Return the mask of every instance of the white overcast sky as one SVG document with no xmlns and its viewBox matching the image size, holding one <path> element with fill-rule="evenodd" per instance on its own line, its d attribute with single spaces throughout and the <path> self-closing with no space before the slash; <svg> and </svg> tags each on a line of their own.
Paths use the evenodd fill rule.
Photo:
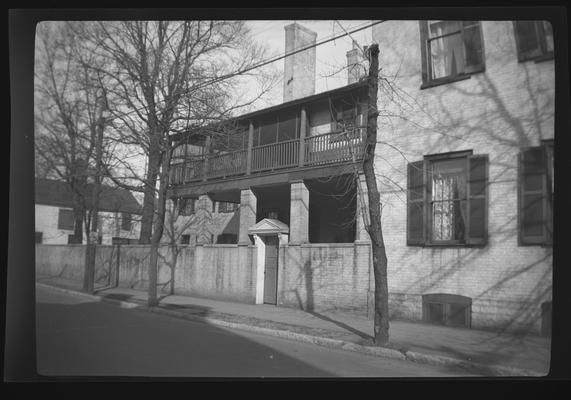
<svg viewBox="0 0 571 400">
<path fill-rule="evenodd" d="M 283 55 L 285 51 L 285 26 L 296 22 L 317 33 L 317 42 L 345 33 L 343 27 L 347 32 L 371 24 L 371 20 L 258 20 L 247 22 L 255 39 L 267 45 L 268 49 L 272 55 Z M 346 52 L 352 48 L 352 39 L 356 40 L 361 47 L 371 44 L 372 38 L 371 27 L 358 32 L 321 45 L 316 47 L 316 93 L 322 92 L 347 85 L 347 73 L 346 69 L 332 76 L 328 76 L 346 65 Z M 281 80 L 264 102 L 259 104 L 258 108 L 262 108 L 283 103 L 283 82 Z M 283 77 L 284 58 L 272 64 Z"/>
</svg>

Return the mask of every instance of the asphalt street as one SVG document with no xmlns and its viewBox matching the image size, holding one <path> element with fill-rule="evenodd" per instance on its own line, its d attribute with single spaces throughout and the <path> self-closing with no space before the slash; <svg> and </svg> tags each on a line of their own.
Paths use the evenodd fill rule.
<svg viewBox="0 0 571 400">
<path fill-rule="evenodd" d="M 97 302 L 80 296 L 53 291 L 39 286 L 36 292 L 36 329 L 38 374 L 48 376 L 227 377 L 313 377 L 317 378 L 338 377 L 434 377 L 469 376 L 465 372 L 444 367 L 418 364 L 411 362 L 371 356 L 233 329 L 222 328 L 206 323 L 188 321 L 147 312 L 143 310 L 122 308 L 112 304 Z"/>
</svg>

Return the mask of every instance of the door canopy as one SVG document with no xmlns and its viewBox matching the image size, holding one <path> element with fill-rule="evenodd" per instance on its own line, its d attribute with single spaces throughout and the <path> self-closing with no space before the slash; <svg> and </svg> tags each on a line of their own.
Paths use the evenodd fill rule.
<svg viewBox="0 0 571 400">
<path fill-rule="evenodd" d="M 289 227 L 284 223 L 276 219 L 265 218 L 259 222 L 248 229 L 248 234 L 251 235 L 266 236 L 270 235 L 287 234 L 289 233 Z"/>
</svg>

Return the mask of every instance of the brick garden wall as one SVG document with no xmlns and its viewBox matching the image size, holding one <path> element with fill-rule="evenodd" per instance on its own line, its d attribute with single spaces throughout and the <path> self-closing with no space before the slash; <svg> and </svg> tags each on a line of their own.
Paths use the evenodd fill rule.
<svg viewBox="0 0 571 400">
<path fill-rule="evenodd" d="M 278 305 L 300 308 L 311 311 L 337 311 L 352 312 L 362 315 L 367 315 L 370 282 L 369 273 L 369 261 L 370 247 L 366 244 L 338 244 L 331 244 L 281 245 L 279 251 L 278 290 Z"/>
<path fill-rule="evenodd" d="M 255 250 L 253 246 L 222 245 L 206 245 L 202 246 L 179 246 L 175 265 L 172 250 L 168 245 L 159 248 L 159 269 L 157 287 L 159 295 L 171 293 L 171 286 L 174 280 L 174 293 L 188 295 L 253 303 L 255 296 L 255 283 L 253 278 L 255 271 Z M 111 246 L 97 246 L 96 259 L 95 284 L 96 289 L 108 286 L 114 286 L 144 290 L 148 290 L 148 265 L 150 253 L 149 246 L 143 245 L 131 245 Z M 79 282 L 83 282 L 86 245 L 46 245 L 36 244 L 36 273 L 38 277 L 58 277 Z"/>
</svg>

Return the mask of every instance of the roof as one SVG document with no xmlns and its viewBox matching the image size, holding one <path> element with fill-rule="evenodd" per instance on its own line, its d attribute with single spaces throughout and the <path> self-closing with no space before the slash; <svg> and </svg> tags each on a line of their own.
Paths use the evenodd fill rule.
<svg viewBox="0 0 571 400">
<path fill-rule="evenodd" d="M 259 222 L 248 229 L 248 234 L 267 235 L 272 234 L 285 233 L 289 233 L 289 227 L 284 223 L 276 219 L 265 218 Z"/>
<path fill-rule="evenodd" d="M 234 212 L 234 213 L 226 225 L 222 232 L 222 234 L 234 234 L 238 235 L 239 231 L 240 210 L 239 209 L 235 211 Z"/>
<path fill-rule="evenodd" d="M 295 99 L 290 101 L 266 108 L 231 118 L 229 118 L 226 122 L 231 121 L 244 122 L 252 118 L 256 118 L 264 115 L 280 111 L 292 107 L 315 102 L 326 99 L 330 97 L 340 96 L 347 92 L 350 92 L 362 90 L 368 86 L 368 80 L 364 79 L 355 83 L 338 88 L 301 98 Z M 173 134 L 170 136 L 171 140 L 177 140 L 185 135 L 189 131 Z M 208 130 L 209 126 L 198 128 L 201 129 Z M 215 127 L 215 124 L 210 125 Z"/>
<path fill-rule="evenodd" d="M 73 194 L 71 189 L 67 182 L 49 179 L 35 178 L 35 203 L 38 204 L 73 208 Z M 125 189 L 111 187 L 102 185 L 101 189 L 99 207 L 99 211 L 116 212 L 126 212 L 134 214 L 141 214 L 142 207 L 137 201 L 131 192 Z M 89 183 L 84 194 L 86 198 L 87 207 L 91 207 L 92 194 L 94 185 Z"/>
</svg>

